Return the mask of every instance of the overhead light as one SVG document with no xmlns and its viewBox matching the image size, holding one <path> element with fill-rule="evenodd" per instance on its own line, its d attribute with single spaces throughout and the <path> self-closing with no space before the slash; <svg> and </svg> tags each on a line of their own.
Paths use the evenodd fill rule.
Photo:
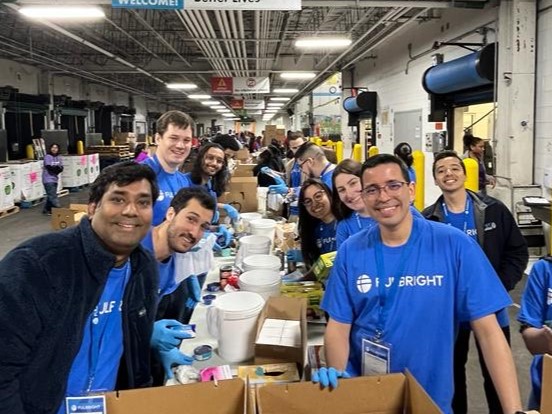
<svg viewBox="0 0 552 414">
<path fill-rule="evenodd" d="M 278 110 L 276 109 L 268 109 L 263 112 L 266 114 L 273 114 L 278 112 Z"/>
<path fill-rule="evenodd" d="M 282 103 L 269 103 L 271 102 L 267 103 L 267 107 L 272 108 L 279 108 L 284 106 L 284 104 Z"/>
<path fill-rule="evenodd" d="M 197 88 L 197 85 L 190 83 L 169 83 L 165 86 L 170 89 L 174 89 L 189 90 Z"/>
<path fill-rule="evenodd" d="M 207 99 L 211 99 L 211 96 L 209 95 L 200 95 L 202 94 L 194 95 L 192 94 L 187 96 L 189 97 L 187 98 L 200 100 Z"/>
<path fill-rule="evenodd" d="M 232 111 L 228 109 L 216 109 L 216 112 L 223 113 L 229 113 Z"/>
<path fill-rule="evenodd" d="M 206 100 L 208 101 L 201 101 L 201 105 L 202 104 L 206 106 L 217 105 L 221 103 L 218 101 L 210 100 Z"/>
<path fill-rule="evenodd" d="M 314 38 L 307 38 L 299 39 L 295 41 L 294 45 L 299 48 L 322 49 L 327 49 L 344 48 L 348 46 L 352 43 L 352 40 L 347 38 L 331 38 L 318 37 Z"/>
<path fill-rule="evenodd" d="M 213 105 L 211 106 L 210 107 L 210 108 L 215 109 L 227 109 L 226 106 L 222 105 Z"/>
<path fill-rule="evenodd" d="M 291 94 L 299 92 L 299 89 L 289 88 L 275 88 L 277 89 L 273 89 L 273 93 Z M 274 99 L 273 97 L 272 99 Z"/>
<path fill-rule="evenodd" d="M 284 72 L 280 74 L 280 77 L 284 79 L 293 79 L 304 80 L 313 79 L 316 75 L 315 73 L 311 72 Z"/>
<path fill-rule="evenodd" d="M 228 118 L 226 119 L 231 120 L 238 121 L 242 119 L 238 117 L 234 117 L 232 118 Z"/>
<path fill-rule="evenodd" d="M 102 8 L 95 6 L 24 6 L 19 9 L 20 13 L 30 18 L 51 19 L 85 19 L 87 20 L 105 18 L 105 14 Z"/>
<path fill-rule="evenodd" d="M 282 97 L 272 97 L 271 96 L 270 101 L 280 101 L 282 102 L 287 101 L 288 101 L 292 98 Z"/>
</svg>

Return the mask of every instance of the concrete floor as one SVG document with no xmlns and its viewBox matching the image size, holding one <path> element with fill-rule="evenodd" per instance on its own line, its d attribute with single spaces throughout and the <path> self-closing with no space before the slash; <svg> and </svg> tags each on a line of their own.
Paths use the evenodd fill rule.
<svg viewBox="0 0 552 414">
<path fill-rule="evenodd" d="M 9 251 L 23 241 L 31 237 L 51 231 L 50 217 L 41 214 L 42 204 L 28 209 L 23 209 L 18 213 L 8 217 L 0 218 L 0 260 Z M 512 297 L 515 303 L 509 310 L 511 320 L 512 342 L 512 349 L 518 372 L 518 376 L 523 402 L 526 402 L 530 388 L 529 371 L 531 356 L 524 346 L 521 336 L 518 332 L 518 323 L 514 320 L 518 310 L 519 299 L 526 281 L 526 275 L 523 280 L 512 293 Z M 472 343 L 468 365 L 468 388 L 470 409 L 469 414 L 483 414 L 487 412 L 482 382 L 475 347 Z M 60 199 L 62 206 L 66 207 L 71 203 L 86 203 L 88 199 L 87 190 L 71 194 Z"/>
</svg>

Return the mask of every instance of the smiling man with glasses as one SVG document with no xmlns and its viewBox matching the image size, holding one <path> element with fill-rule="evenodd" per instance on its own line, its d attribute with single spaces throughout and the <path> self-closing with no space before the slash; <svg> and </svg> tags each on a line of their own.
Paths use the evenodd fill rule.
<svg viewBox="0 0 552 414">
<path fill-rule="evenodd" d="M 323 149 L 317 145 L 311 142 L 307 142 L 299 148 L 295 154 L 295 159 L 298 164 L 301 171 L 309 178 L 317 178 L 324 182 L 332 190 L 332 175 L 336 165 L 331 163 L 326 157 Z"/>
<path fill-rule="evenodd" d="M 460 322 L 469 322 L 479 340 L 503 407 L 503 412 L 511 414 L 521 409 L 521 405 L 516 373 L 511 353 L 494 314 L 511 304 L 511 300 L 481 249 L 466 235 L 454 228 L 430 221 L 411 213 L 410 204 L 414 197 L 415 184 L 409 182 L 408 170 L 402 161 L 387 153 L 369 158 L 363 165 L 361 175 L 364 201 L 371 216 L 379 224 L 352 236 L 340 246 L 321 306 L 330 316 L 325 335 L 325 349 L 328 368 L 323 368 L 312 377 L 322 384 L 336 385 L 338 376 L 379 375 L 409 369 L 445 414 L 452 414 L 454 338 Z"/>
</svg>

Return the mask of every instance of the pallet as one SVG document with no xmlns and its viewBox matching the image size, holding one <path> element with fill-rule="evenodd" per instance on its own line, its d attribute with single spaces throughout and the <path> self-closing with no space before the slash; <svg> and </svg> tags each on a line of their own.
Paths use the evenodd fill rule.
<svg viewBox="0 0 552 414">
<path fill-rule="evenodd" d="M 20 209 L 18 206 L 14 206 L 9 208 L 0 210 L 0 218 L 7 217 L 17 213 L 21 210 Z"/>
<path fill-rule="evenodd" d="M 63 189 L 67 191 L 70 193 L 80 192 L 89 187 L 89 184 L 83 184 L 83 185 L 72 187 L 66 187 Z"/>
<path fill-rule="evenodd" d="M 58 198 L 61 197 L 67 196 L 69 194 L 69 190 L 67 189 L 64 189 L 60 190 L 57 194 Z"/>
<path fill-rule="evenodd" d="M 46 198 L 46 196 L 44 196 L 39 198 L 31 200 L 22 200 L 18 203 L 20 203 L 20 208 L 25 209 L 33 207 L 42 203 L 45 202 Z"/>
</svg>

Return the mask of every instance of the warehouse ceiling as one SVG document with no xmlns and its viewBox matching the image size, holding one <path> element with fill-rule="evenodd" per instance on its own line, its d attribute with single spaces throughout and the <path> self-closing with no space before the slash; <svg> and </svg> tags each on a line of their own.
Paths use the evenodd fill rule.
<svg viewBox="0 0 552 414">
<path fill-rule="evenodd" d="M 66 74 L 166 103 L 196 115 L 208 113 L 206 107 L 188 98 L 186 94 L 211 93 L 211 76 L 246 77 L 270 77 L 271 88 L 295 88 L 300 90 L 292 96 L 292 103 L 321 83 L 333 72 L 353 67 L 356 63 L 371 56 L 374 49 L 407 26 L 438 17 L 442 8 L 457 7 L 483 8 L 487 1 L 432 1 L 302 0 L 302 11 L 266 11 L 204 10 L 171 11 L 116 9 L 104 0 L 86 2 L 100 4 L 107 18 L 94 22 L 64 23 L 30 20 L 17 11 L 23 5 L 53 3 L 45 0 L 22 0 L 7 3 L 0 0 L 0 57 L 38 66 L 55 74 Z M 346 50 L 332 51 L 328 50 L 303 52 L 295 48 L 294 41 L 304 36 L 347 35 L 353 42 Z M 282 71 L 314 71 L 317 76 L 313 80 L 287 81 L 278 76 Z M 191 82 L 198 85 L 198 89 L 189 92 L 170 90 L 165 84 L 175 82 Z M 59 0 L 54 4 L 84 4 L 83 0 Z M 262 99 L 268 95 L 246 96 L 251 99 Z M 224 103 L 228 106 L 232 96 L 224 96 Z"/>
</svg>

